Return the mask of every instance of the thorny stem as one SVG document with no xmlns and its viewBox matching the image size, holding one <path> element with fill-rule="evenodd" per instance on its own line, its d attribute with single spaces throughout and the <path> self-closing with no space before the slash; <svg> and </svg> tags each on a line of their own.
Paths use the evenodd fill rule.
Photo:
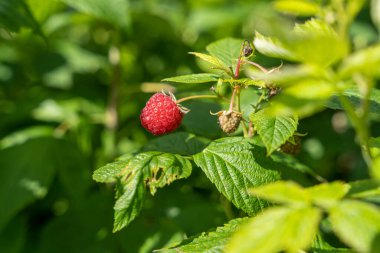
<svg viewBox="0 0 380 253">
<path fill-rule="evenodd" d="M 204 98 L 213 98 L 215 99 L 220 98 L 218 96 L 214 95 L 195 95 L 193 96 L 185 97 L 177 100 L 176 103 L 178 104 L 188 100 L 190 100 Z"/>
</svg>

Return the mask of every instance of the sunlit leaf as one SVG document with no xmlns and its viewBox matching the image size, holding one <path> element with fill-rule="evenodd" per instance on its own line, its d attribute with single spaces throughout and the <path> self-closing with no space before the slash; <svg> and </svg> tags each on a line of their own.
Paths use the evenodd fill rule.
<svg viewBox="0 0 380 253">
<path fill-rule="evenodd" d="M 364 74 L 370 76 L 376 76 L 376 77 L 380 76 L 379 70 L 380 66 L 380 44 L 376 44 L 376 45 L 366 48 L 356 52 L 349 56 L 344 60 L 340 69 L 340 75 L 343 77 L 349 77 L 354 74 L 359 73 Z"/>
<path fill-rule="evenodd" d="M 238 57 L 239 57 L 241 46 L 244 41 L 240 39 L 230 38 L 226 38 L 217 41 L 210 44 L 206 47 L 207 51 L 213 56 L 219 59 L 224 65 L 227 69 L 232 69 L 234 73 L 235 71 Z"/>
<path fill-rule="evenodd" d="M 274 2 L 274 6 L 277 10 L 285 13 L 294 15 L 299 16 L 311 16 L 315 15 L 320 11 L 320 7 L 317 3 L 305 0 L 278 0 Z"/>
<path fill-rule="evenodd" d="M 327 208 L 331 206 L 344 197 L 348 192 L 350 188 L 349 184 L 342 183 L 344 182 L 334 181 L 336 182 L 329 183 L 325 183 L 313 186 L 306 189 L 306 191 L 310 196 L 314 204 L 319 205 L 317 206 L 327 207 Z"/>
<path fill-rule="evenodd" d="M 379 239 L 380 231 L 380 209 L 373 205 L 358 201 L 350 200 L 341 201 L 329 210 L 329 218 L 331 222 L 332 228 L 341 240 L 358 251 L 359 252 L 371 252 L 371 246 Z"/>
<path fill-rule="evenodd" d="M 306 204 L 310 202 L 310 198 L 306 191 L 302 187 L 297 184 L 290 181 L 279 181 L 270 184 L 251 189 L 250 193 L 258 197 L 278 203 L 291 204 Z"/>
<path fill-rule="evenodd" d="M 318 224 L 321 217 L 321 212 L 317 209 L 313 207 L 301 207 L 297 208 L 277 207 L 266 210 L 262 213 L 251 219 L 245 224 L 241 226 L 238 230 L 232 237 L 227 247 L 227 252 L 232 253 L 268 253 L 284 251 L 289 252 L 295 252 L 309 248 L 318 228 Z"/>
</svg>

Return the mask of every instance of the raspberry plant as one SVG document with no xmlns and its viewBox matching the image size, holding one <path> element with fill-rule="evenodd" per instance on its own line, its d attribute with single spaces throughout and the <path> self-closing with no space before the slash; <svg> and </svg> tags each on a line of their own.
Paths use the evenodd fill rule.
<svg viewBox="0 0 380 253">
<path fill-rule="evenodd" d="M 160 252 L 230 252 L 235 253 L 256 252 L 380 252 L 380 217 L 379 200 L 380 158 L 380 137 L 371 137 L 370 127 L 372 119 L 378 119 L 380 115 L 380 92 L 376 87 L 380 66 L 380 43 L 353 51 L 348 35 L 350 25 L 365 1 L 332 1 L 320 6 L 313 1 L 280 1 L 275 1 L 275 8 L 288 14 L 312 16 L 305 21 L 296 23 L 291 31 L 277 31 L 269 36 L 256 32 L 252 41 L 233 38 L 222 39 L 208 45 L 205 53 L 190 52 L 207 66 L 209 72 L 167 78 L 162 81 L 182 85 L 191 84 L 205 87 L 201 93 L 179 99 L 177 103 L 193 99 L 213 99 L 225 107 L 221 112 L 211 112 L 209 117 L 214 117 L 226 134 L 224 138 L 214 139 L 201 138 L 189 133 L 177 132 L 155 139 L 138 153 L 127 154 L 95 171 L 92 178 L 99 182 L 115 184 L 116 198 L 114 209 L 114 233 L 127 227 L 141 211 L 148 192 L 153 195 L 161 188 L 179 179 L 183 180 L 199 169 L 224 197 L 243 213 L 244 217 L 234 218 L 224 225 L 208 233 L 193 236 L 158 251 Z M 326 109 L 344 110 L 355 130 L 357 141 L 370 175 L 366 180 L 351 182 L 336 181 L 328 182 L 288 153 L 295 154 L 298 150 L 303 133 L 297 133 L 297 127 L 304 119 Z M 147 123 L 146 118 L 154 115 L 151 111 L 162 108 L 148 101 L 149 112 L 144 108 L 141 118 L 143 126 L 154 134 L 162 134 L 174 130 L 180 120 L 166 130 L 152 131 L 149 125 L 162 123 L 156 117 Z M 281 60 L 279 64 L 268 69 L 254 61 L 257 53 Z M 330 245 L 327 236 L 334 236 L 340 240 L 340 245 Z M 298 180 L 299 176 L 309 177 L 308 183 Z M 256 95 L 243 99 L 243 95 L 248 92 Z M 374 21 L 378 23 L 378 15 L 375 11 Z M 174 102 L 170 100 L 176 111 L 180 112 Z M 378 1 L 374 1 L 373 8 L 378 8 Z M 167 107 L 158 112 L 164 115 Z"/>
</svg>

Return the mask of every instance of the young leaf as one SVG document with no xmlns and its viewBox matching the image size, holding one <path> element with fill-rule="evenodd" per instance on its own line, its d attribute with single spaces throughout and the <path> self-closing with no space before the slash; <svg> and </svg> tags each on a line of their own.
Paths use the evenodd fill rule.
<svg viewBox="0 0 380 253">
<path fill-rule="evenodd" d="M 316 3 L 304 0 L 276 0 L 274 3 L 274 8 L 278 10 L 279 11 L 297 16 L 312 16 L 317 14 L 320 10 L 319 5 Z"/>
<path fill-rule="evenodd" d="M 116 186 L 117 194 L 116 193 L 117 200 L 114 207 L 115 211 L 114 232 L 118 231 L 129 224 L 138 214 L 141 210 L 145 194 L 145 188 L 149 189 L 151 194 L 154 195 L 157 189 L 169 184 L 175 180 L 188 177 L 191 173 L 191 163 L 187 160 L 179 155 L 159 152 L 145 152 L 137 155 L 126 161 L 123 160 L 104 166 L 94 173 L 94 179 L 103 182 L 109 182 L 114 181 L 114 177 L 118 177 Z"/>
<path fill-rule="evenodd" d="M 114 0 L 110 5 L 109 1 L 103 0 L 83 0 L 79 1 L 73 0 L 59 0 L 83 13 L 91 15 L 95 17 L 109 22 L 114 25 L 122 27 L 126 27 L 129 23 L 129 6 L 128 1 L 124 0 Z"/>
<path fill-rule="evenodd" d="M 352 200 L 345 200 L 340 202 L 329 210 L 329 218 L 331 222 L 332 228 L 341 240 L 359 252 L 373 252 L 370 247 L 379 239 L 380 231 L 380 211 L 378 207 L 364 202 Z"/>
<path fill-rule="evenodd" d="M 267 109 L 271 115 L 285 114 L 294 114 L 300 117 L 305 117 L 310 115 L 316 112 L 323 110 L 325 105 L 329 99 L 334 95 L 335 89 L 334 85 L 328 82 L 322 80 L 310 79 L 305 79 L 300 81 L 292 85 L 283 89 L 281 93 L 272 99 L 271 106 Z"/>
<path fill-rule="evenodd" d="M 161 81 L 173 82 L 182 83 L 202 83 L 213 82 L 218 81 L 219 77 L 218 75 L 210 73 L 201 73 L 197 74 L 192 74 L 166 78 Z"/>
<path fill-rule="evenodd" d="M 288 49 L 281 41 L 275 38 L 273 38 L 267 37 L 257 32 L 256 31 L 255 36 L 253 43 L 255 47 L 260 53 L 265 55 L 271 57 L 289 60 L 291 61 L 295 61 L 297 60 L 297 56 L 293 54 L 293 52 Z"/>
<path fill-rule="evenodd" d="M 278 181 L 273 183 L 250 189 L 250 193 L 258 197 L 278 203 L 291 204 L 308 204 L 310 201 L 310 197 L 307 193 L 302 187 L 297 184 L 290 181 Z"/>
<path fill-rule="evenodd" d="M 313 19 L 303 24 L 296 25 L 293 31 L 287 36 L 283 38 L 268 38 L 256 33 L 254 44 L 258 51 L 263 54 L 272 57 L 282 58 L 287 60 L 308 63 L 308 64 L 313 63 L 318 66 L 325 67 L 330 65 L 336 62 L 344 56 L 345 56 L 348 50 L 347 42 L 342 38 L 340 38 L 331 26 L 320 20 Z"/>
<path fill-rule="evenodd" d="M 379 77 L 380 75 L 379 71 L 380 65 L 380 43 L 379 43 L 371 47 L 366 48 L 356 52 L 348 57 L 344 60 L 340 69 L 339 73 L 343 78 L 347 78 L 351 76 L 356 73 L 364 74 L 370 76 Z"/>
<path fill-rule="evenodd" d="M 220 69 L 226 72 L 227 74 L 230 73 L 230 70 L 224 66 L 224 64 L 216 57 L 209 55 L 201 53 L 195 52 L 190 52 L 189 54 L 195 55 L 197 57 L 213 65 L 212 68 L 219 69 Z"/>
<path fill-rule="evenodd" d="M 233 233 L 237 230 L 239 226 L 245 222 L 249 218 L 237 218 L 239 219 L 234 219 L 230 221 L 226 224 L 221 227 L 216 228 L 214 231 L 203 233 L 197 236 L 191 237 L 183 241 L 179 245 L 169 248 L 175 250 L 176 252 L 189 253 L 209 253 L 222 252 L 225 246 Z M 169 252 L 164 250 L 159 250 L 159 252 Z"/>
<path fill-rule="evenodd" d="M 321 184 L 311 187 L 307 188 L 306 191 L 310 196 L 314 204 L 324 207 L 329 207 L 336 203 L 336 202 L 344 197 L 348 192 L 351 186 L 342 182 L 336 181 L 335 182 L 329 183 L 325 183 Z"/>
<path fill-rule="evenodd" d="M 380 31 L 380 14 L 379 16 L 380 10 L 380 0 L 371 0 L 371 15 L 373 22 L 377 27 L 378 31 Z"/>
<path fill-rule="evenodd" d="M 321 212 L 317 208 L 311 207 L 287 208 L 289 207 L 276 207 L 266 210 L 257 216 L 250 219 L 246 224 L 242 225 L 232 237 L 226 248 L 228 253 L 248 253 L 252 252 L 259 253 L 268 253 L 284 251 L 289 252 L 296 252 L 307 249 L 310 245 L 317 231 L 319 221 L 321 217 Z"/>
<path fill-rule="evenodd" d="M 254 197 L 249 195 L 248 190 L 250 188 L 275 181 L 280 177 L 278 170 L 278 165 L 265 155 L 265 150 L 258 146 L 253 145 L 243 138 L 238 137 L 234 138 L 223 138 L 213 142 L 200 153 L 194 155 L 194 161 L 204 172 L 211 182 L 215 184 L 218 190 L 237 207 L 251 215 L 262 209 L 266 203 Z"/>
<path fill-rule="evenodd" d="M 94 171 L 93 175 L 93 179 L 98 182 L 104 183 L 108 183 L 115 182 L 124 168 L 126 168 L 128 161 L 115 161 L 115 162 L 107 164 Z"/>
<path fill-rule="evenodd" d="M 224 64 L 225 68 L 230 69 L 232 69 L 234 73 L 235 71 L 237 60 L 240 54 L 241 46 L 244 40 L 232 38 L 226 38 L 217 41 L 210 44 L 206 47 L 207 51 L 213 56 L 217 58 Z"/>
<path fill-rule="evenodd" d="M 267 149 L 268 155 L 269 155 L 283 144 L 293 135 L 297 128 L 298 123 L 298 119 L 296 117 L 284 116 L 280 115 L 274 116 L 268 113 L 266 109 L 264 109 L 252 114 L 251 114 L 250 118 L 262 140 Z"/>
</svg>

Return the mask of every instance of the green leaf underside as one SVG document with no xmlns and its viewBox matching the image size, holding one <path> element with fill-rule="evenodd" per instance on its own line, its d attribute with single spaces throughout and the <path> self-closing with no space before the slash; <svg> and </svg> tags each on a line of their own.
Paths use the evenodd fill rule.
<svg viewBox="0 0 380 253">
<path fill-rule="evenodd" d="M 380 182 L 377 180 L 360 180 L 362 181 L 358 181 L 350 183 L 350 190 L 348 194 L 350 196 L 356 198 L 362 198 L 367 200 L 374 201 L 380 203 Z"/>
<path fill-rule="evenodd" d="M 257 186 L 278 180 L 280 176 L 278 164 L 265 155 L 265 150 L 258 146 L 253 145 L 243 138 L 238 137 L 234 138 L 224 138 L 214 141 L 200 153 L 194 155 L 194 162 L 201 168 L 212 183 L 214 183 L 218 190 L 237 207 L 249 214 L 252 215 L 266 206 L 266 202 L 249 195 L 248 189 Z"/>
<path fill-rule="evenodd" d="M 380 91 L 379 89 L 373 88 L 370 95 L 369 102 L 369 112 L 377 115 L 380 115 Z M 343 92 L 343 96 L 347 98 L 355 107 L 359 106 L 362 100 L 362 96 L 356 87 L 350 87 Z M 337 110 L 342 110 L 343 108 L 339 100 L 339 97 L 336 95 L 330 100 L 326 103 L 326 107 Z"/>
<path fill-rule="evenodd" d="M 128 163 L 128 161 L 115 161 L 115 162 L 107 164 L 98 169 L 94 171 L 93 175 L 93 179 L 98 182 L 107 183 L 115 182 L 120 173 L 121 173 L 122 169 L 126 167 Z"/>
<path fill-rule="evenodd" d="M 200 73 L 196 74 L 192 74 L 166 78 L 161 81 L 173 82 L 182 83 L 189 83 L 187 84 L 195 83 L 193 84 L 202 83 L 214 82 L 216 81 L 220 78 L 218 75 L 210 73 Z"/>
<path fill-rule="evenodd" d="M 359 252 L 374 252 L 371 248 L 380 238 L 380 212 L 379 208 L 373 205 L 358 201 L 352 200 L 345 200 L 340 202 L 329 210 L 329 218 L 334 231 L 343 242 L 352 247 Z"/>
<path fill-rule="evenodd" d="M 114 207 L 115 211 L 114 232 L 118 231 L 129 224 L 140 212 L 146 192 L 145 188 L 149 189 L 151 194 L 154 195 L 157 189 L 165 186 L 178 179 L 185 178 L 191 174 L 192 167 L 189 161 L 179 155 L 152 151 L 139 154 L 127 161 L 117 161 L 102 167 L 98 170 L 94 172 L 94 178 L 108 182 L 117 176 L 116 195 L 117 200 Z"/>
<path fill-rule="evenodd" d="M 293 135 L 297 128 L 298 122 L 297 118 L 293 117 L 281 116 L 273 116 L 266 112 L 266 109 L 256 112 L 250 116 L 250 118 L 262 140 L 267 149 L 268 155 L 277 149 L 289 139 Z"/>
<path fill-rule="evenodd" d="M 223 252 L 224 248 L 231 236 L 238 228 L 241 224 L 248 220 L 248 218 L 240 218 L 234 219 L 229 221 L 228 223 L 209 232 L 204 232 L 199 235 L 194 236 L 187 239 L 183 241 L 178 245 L 169 249 L 175 249 L 176 252 L 189 253 L 210 253 Z M 158 251 L 161 252 L 165 252 L 165 249 Z"/>
<path fill-rule="evenodd" d="M 310 245 L 317 231 L 319 221 L 321 217 L 321 213 L 317 208 L 305 206 L 297 208 L 277 207 L 269 209 L 255 217 L 251 218 L 247 223 L 241 226 L 231 239 L 226 249 L 230 253 L 267 253 L 284 251 L 289 252 L 296 252 L 300 250 L 307 249 Z"/>
<path fill-rule="evenodd" d="M 213 56 L 217 58 L 224 64 L 225 68 L 234 70 L 232 71 L 234 72 L 235 71 L 237 60 L 239 56 L 241 47 L 243 41 L 242 39 L 230 38 L 226 38 L 217 41 L 210 44 L 206 47 L 207 51 Z"/>
</svg>

